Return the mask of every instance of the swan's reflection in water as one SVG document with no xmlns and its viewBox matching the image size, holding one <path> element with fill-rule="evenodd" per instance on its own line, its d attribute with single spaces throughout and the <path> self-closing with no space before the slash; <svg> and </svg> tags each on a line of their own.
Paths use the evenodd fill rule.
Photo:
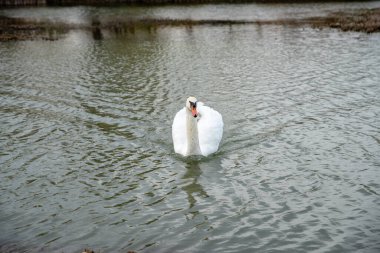
<svg viewBox="0 0 380 253">
<path fill-rule="evenodd" d="M 189 182 L 184 186 L 182 188 L 187 195 L 187 199 L 189 203 L 189 213 L 187 216 L 188 219 L 193 219 L 199 212 L 196 207 L 197 201 L 197 197 L 205 198 L 209 197 L 209 196 L 202 186 L 198 181 L 199 178 L 202 173 L 199 161 L 189 161 L 186 165 L 186 171 L 183 177 L 181 178 Z"/>
</svg>

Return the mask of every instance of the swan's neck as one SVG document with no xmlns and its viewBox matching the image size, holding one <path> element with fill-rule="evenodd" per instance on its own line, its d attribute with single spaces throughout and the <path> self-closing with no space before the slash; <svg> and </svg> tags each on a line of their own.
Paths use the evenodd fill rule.
<svg viewBox="0 0 380 253">
<path fill-rule="evenodd" d="M 186 128 L 187 132 L 187 155 L 201 155 L 201 150 L 200 150 L 198 134 L 197 119 L 192 116 L 191 112 L 187 110 Z"/>
</svg>

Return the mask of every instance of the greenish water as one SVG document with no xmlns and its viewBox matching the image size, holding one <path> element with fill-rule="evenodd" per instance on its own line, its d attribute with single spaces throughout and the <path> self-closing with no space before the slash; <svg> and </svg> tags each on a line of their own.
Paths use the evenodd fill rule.
<svg viewBox="0 0 380 253">
<path fill-rule="evenodd" d="M 223 26 L 168 27 L 123 34 L 101 31 L 101 38 L 90 32 L 73 30 L 57 41 L 0 42 L 0 244 L 5 250 L 15 247 L 24 252 L 77 252 L 86 247 L 105 252 L 234 252 L 378 252 L 380 248 L 380 119 L 380 34 L 346 33 L 331 29 L 319 30 L 303 27 L 236 25 Z M 254 19 L 276 14 L 312 15 L 317 9 L 360 8 L 364 3 L 351 4 L 291 5 L 233 5 L 141 8 L 129 9 L 81 7 L 57 8 L 6 9 L 0 11 L 12 16 L 37 16 L 42 13 L 49 19 L 82 22 L 95 13 L 100 19 L 122 14 L 171 16 L 186 13 L 192 18 L 235 18 L 241 13 Z M 174 153 L 171 137 L 171 125 L 175 113 L 182 108 L 188 95 L 193 95 L 222 114 L 226 126 L 219 152 L 207 158 L 184 158 Z"/>
</svg>

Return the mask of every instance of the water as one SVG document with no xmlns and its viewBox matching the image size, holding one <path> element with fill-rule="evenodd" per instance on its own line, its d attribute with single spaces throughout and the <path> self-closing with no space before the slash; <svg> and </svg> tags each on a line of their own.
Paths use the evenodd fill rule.
<svg viewBox="0 0 380 253">
<path fill-rule="evenodd" d="M 378 252 L 380 248 L 380 119 L 380 35 L 344 32 L 329 29 L 317 30 L 305 27 L 235 25 L 224 26 L 164 27 L 153 31 L 139 30 L 132 34 L 105 34 L 102 40 L 95 40 L 90 32 L 73 30 L 57 41 L 6 42 L 0 44 L 0 246 L 27 252 L 78 252 L 87 246 L 102 252 L 124 252 L 131 250 L 142 252 Z M 174 153 L 171 138 L 171 120 L 191 94 L 223 114 L 225 128 L 220 150 L 208 158 L 184 158 Z M 73 7 L 64 9 L 78 14 L 77 20 L 83 20 L 82 14 L 93 10 L 110 15 L 118 8 Z M 285 12 L 292 9 L 287 5 L 263 6 L 247 5 L 260 11 Z M 39 12 L 45 8 L 1 10 L 16 16 Z M 180 7 L 195 15 L 203 15 L 211 5 Z M 218 6 L 218 13 L 226 15 L 243 6 Z M 177 7 L 147 8 L 146 13 L 171 11 Z M 61 9 L 50 8 L 46 15 L 54 19 Z M 296 5 L 307 12 L 315 11 L 315 5 Z M 344 4 L 332 4 L 330 9 L 347 8 Z"/>
</svg>

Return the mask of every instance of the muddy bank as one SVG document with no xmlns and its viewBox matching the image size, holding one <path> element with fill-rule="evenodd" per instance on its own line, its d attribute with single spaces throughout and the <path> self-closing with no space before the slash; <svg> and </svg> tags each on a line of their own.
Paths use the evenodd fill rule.
<svg viewBox="0 0 380 253">
<path fill-rule="evenodd" d="M 356 0 L 4 0 L 0 2 L 0 6 L 59 6 L 57 5 L 65 6 L 88 5 L 102 6 L 117 5 L 123 4 L 124 5 L 132 4 L 151 5 L 174 4 L 202 4 L 235 3 L 296 3 L 319 2 L 353 2 Z"/>
<path fill-rule="evenodd" d="M 262 25 L 306 26 L 322 29 L 325 28 L 333 28 L 345 31 L 365 32 L 366 33 L 380 32 L 380 8 L 340 12 L 333 12 L 325 17 L 316 17 L 301 19 L 294 19 L 258 20 L 254 21 L 240 20 L 215 20 L 167 19 L 134 19 L 136 20 L 118 18 L 111 21 L 102 22 L 98 20 L 93 20 L 89 25 L 75 25 L 63 23 L 40 21 L 0 16 L 0 41 L 21 40 L 32 40 L 36 39 L 53 40 L 58 39 L 71 30 L 83 30 L 90 31 L 94 34 L 94 39 L 102 39 L 102 31 L 106 31 L 117 34 L 132 33 L 137 29 L 144 29 L 153 30 L 160 27 L 171 26 L 180 26 L 187 27 L 205 25 L 247 25 L 251 24 Z"/>
<path fill-rule="evenodd" d="M 45 22 L 38 22 L 38 21 L 19 18 L 11 18 L 3 16 L 0 16 L 0 41 L 21 40 L 33 40 L 37 39 L 50 40 L 55 40 L 68 31 L 73 28 L 66 24 L 61 24 Z"/>
<path fill-rule="evenodd" d="M 334 13 L 327 18 L 325 22 L 319 22 L 318 19 L 314 21 L 314 27 L 322 28 L 324 27 L 337 28 L 346 31 L 366 32 L 367 33 L 380 32 L 380 8 L 368 10 L 363 10 L 356 12 L 355 11 L 349 12 L 338 12 Z"/>
<path fill-rule="evenodd" d="M 367 33 L 380 32 L 380 8 L 376 8 L 374 9 L 368 9 L 356 10 L 341 12 L 331 12 L 328 16 L 324 17 L 314 17 L 302 19 L 284 19 L 269 21 L 259 21 L 257 22 L 263 25 L 289 25 L 296 26 L 307 25 L 312 27 L 321 29 L 326 28 L 335 28 L 344 31 L 364 32 Z"/>
</svg>

